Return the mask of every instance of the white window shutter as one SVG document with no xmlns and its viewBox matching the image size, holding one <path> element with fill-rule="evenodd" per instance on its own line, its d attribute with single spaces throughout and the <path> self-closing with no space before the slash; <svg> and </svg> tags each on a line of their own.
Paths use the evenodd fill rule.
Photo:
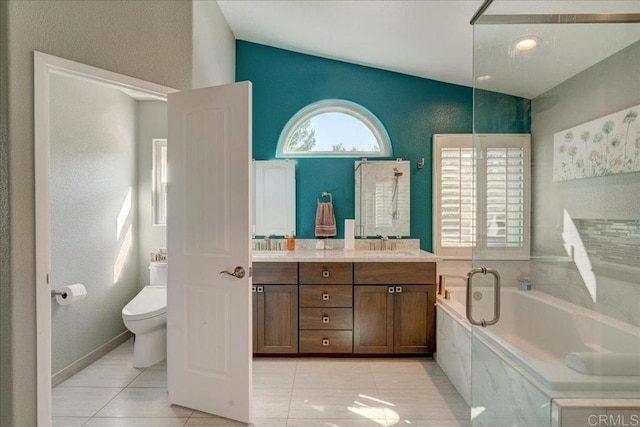
<svg viewBox="0 0 640 427">
<path fill-rule="evenodd" d="M 474 159 L 472 135 L 434 135 L 434 253 L 447 258 L 523 259 L 529 257 L 529 135 L 496 134 L 478 135 L 478 158 Z M 482 168 L 478 176 L 475 172 L 474 167 Z"/>
</svg>

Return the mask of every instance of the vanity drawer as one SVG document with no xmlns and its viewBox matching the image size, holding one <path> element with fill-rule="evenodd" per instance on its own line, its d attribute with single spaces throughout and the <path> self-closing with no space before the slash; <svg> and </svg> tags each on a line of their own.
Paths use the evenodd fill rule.
<svg viewBox="0 0 640 427">
<path fill-rule="evenodd" d="M 353 276 L 353 263 L 336 262 L 320 263 L 311 262 L 313 263 L 300 263 L 300 284 L 352 284 Z"/>
<path fill-rule="evenodd" d="M 253 284 L 298 284 L 298 264 L 294 262 L 253 262 Z"/>
<path fill-rule="evenodd" d="M 354 284 L 381 284 L 385 285 L 390 284 L 421 284 L 434 285 L 436 282 L 436 264 L 432 262 L 399 262 L 381 263 L 372 262 L 368 263 L 355 263 L 354 270 Z"/>
<path fill-rule="evenodd" d="M 299 353 L 352 353 L 352 331 L 336 331 L 302 330 L 299 336 Z"/>
<path fill-rule="evenodd" d="M 323 330 L 327 329 L 334 330 L 349 330 L 353 329 L 353 310 L 350 308 L 300 308 L 299 313 L 300 317 L 299 322 L 299 329 L 308 329 Z"/>
<path fill-rule="evenodd" d="M 299 290 L 299 307 L 352 307 L 352 292 L 353 287 L 350 285 L 300 285 Z"/>
</svg>

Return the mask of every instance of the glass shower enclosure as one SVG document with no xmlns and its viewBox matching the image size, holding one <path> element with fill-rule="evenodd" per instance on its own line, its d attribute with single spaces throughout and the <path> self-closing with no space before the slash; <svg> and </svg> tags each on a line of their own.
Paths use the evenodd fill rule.
<svg viewBox="0 0 640 427">
<path fill-rule="evenodd" d="M 468 277 L 467 314 L 472 325 L 472 426 L 579 426 L 640 425 L 640 197 L 640 1 L 486 1 L 474 20 L 474 144 L 476 187 L 476 240 L 473 252 L 473 269 Z M 489 142 L 484 135 L 502 133 L 507 141 Z"/>
</svg>

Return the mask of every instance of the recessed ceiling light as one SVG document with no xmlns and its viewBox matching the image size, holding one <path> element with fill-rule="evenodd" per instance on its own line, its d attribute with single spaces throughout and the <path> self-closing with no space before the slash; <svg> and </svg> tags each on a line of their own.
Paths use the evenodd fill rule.
<svg viewBox="0 0 640 427">
<path fill-rule="evenodd" d="M 515 48 L 521 51 L 525 51 L 533 49 L 541 43 L 541 38 L 534 36 L 526 36 L 519 39 L 515 42 Z"/>
<path fill-rule="evenodd" d="M 484 75 L 477 77 L 477 81 L 486 81 L 491 79 L 491 75 Z"/>
</svg>

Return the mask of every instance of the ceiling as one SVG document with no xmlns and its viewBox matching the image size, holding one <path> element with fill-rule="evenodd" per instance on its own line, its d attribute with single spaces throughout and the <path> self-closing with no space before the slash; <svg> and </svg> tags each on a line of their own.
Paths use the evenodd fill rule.
<svg viewBox="0 0 640 427">
<path fill-rule="evenodd" d="M 481 4 L 481 0 L 420 1 L 414 0 L 342 0 L 338 1 L 316 0 L 217 0 L 234 35 L 238 39 L 299 52 L 471 87 L 473 78 L 474 30 L 469 21 Z M 640 39 L 640 24 L 618 24 L 614 31 L 613 24 L 575 25 L 484 25 L 476 27 L 476 76 L 488 76 L 477 86 L 490 90 L 533 98 L 634 42 Z M 492 13 L 522 13 L 524 7 L 527 13 L 591 13 L 609 11 L 640 12 L 640 1 L 606 1 L 580 2 L 564 1 L 524 1 L 496 2 L 488 10 Z M 543 39 L 541 45 L 533 51 L 516 53 L 511 44 L 520 37 L 530 33 Z M 591 9 L 583 9 L 586 3 Z M 615 4 L 619 9 L 610 9 Z"/>
</svg>

